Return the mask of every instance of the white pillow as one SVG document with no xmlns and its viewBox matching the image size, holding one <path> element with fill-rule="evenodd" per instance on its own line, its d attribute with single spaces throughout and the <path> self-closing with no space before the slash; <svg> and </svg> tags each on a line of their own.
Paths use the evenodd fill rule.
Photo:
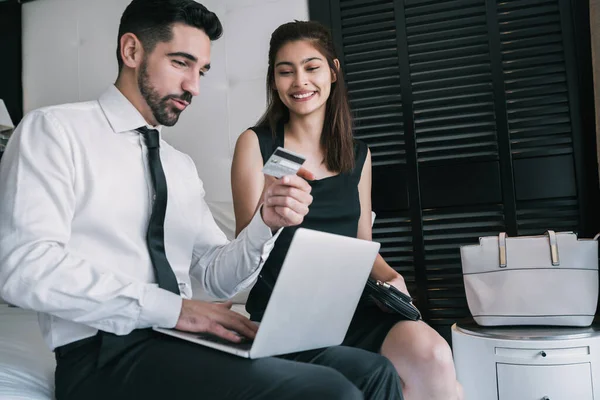
<svg viewBox="0 0 600 400">
<path fill-rule="evenodd" d="M 207 204 L 215 221 L 224 233 L 229 240 L 233 239 L 235 235 L 235 216 L 232 202 L 214 201 L 207 201 Z"/>
<path fill-rule="evenodd" d="M 207 203 L 215 221 L 230 241 L 235 237 L 235 216 L 232 202 L 227 202 L 207 201 Z M 201 283 L 192 277 L 191 279 L 193 295 L 193 299 L 204 301 L 216 301 L 218 300 L 209 295 L 202 287 Z M 236 294 L 231 300 L 236 304 L 245 304 L 251 288 L 251 287 Z"/>
<path fill-rule="evenodd" d="M 0 304 L 0 400 L 49 400 L 54 399 L 54 379 L 55 361 L 54 356 L 45 343 L 41 335 L 36 313 Z"/>
</svg>

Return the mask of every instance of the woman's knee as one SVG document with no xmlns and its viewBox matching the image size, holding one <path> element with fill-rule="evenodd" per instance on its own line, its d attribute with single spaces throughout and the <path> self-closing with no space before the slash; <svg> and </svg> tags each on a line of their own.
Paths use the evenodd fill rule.
<svg viewBox="0 0 600 400">
<path fill-rule="evenodd" d="M 411 329 L 392 329 L 384 344 L 383 353 L 391 358 L 399 357 L 409 359 L 411 365 L 419 369 L 430 371 L 437 374 L 447 372 L 454 373 L 453 356 L 449 345 L 441 336 L 430 327 L 422 325 L 427 328 Z"/>
<path fill-rule="evenodd" d="M 413 356 L 413 360 L 417 366 L 439 376 L 439 375 L 454 374 L 453 356 L 450 348 L 447 342 L 442 338 L 438 336 L 438 337 L 423 338 L 415 343 Z"/>
</svg>

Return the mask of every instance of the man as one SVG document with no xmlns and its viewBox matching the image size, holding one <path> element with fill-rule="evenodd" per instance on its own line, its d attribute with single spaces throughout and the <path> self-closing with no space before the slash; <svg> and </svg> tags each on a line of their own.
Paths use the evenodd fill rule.
<svg viewBox="0 0 600 400">
<path fill-rule="evenodd" d="M 40 312 L 40 324 L 46 341 L 57 355 L 56 392 L 57 400 L 78 399 L 315 399 L 401 398 L 399 381 L 393 366 L 383 357 L 356 349 L 337 347 L 274 358 L 246 360 L 153 332 L 150 328 L 156 326 L 194 332 L 209 332 L 233 341 L 239 340 L 232 330 L 254 338 L 256 325 L 230 309 L 231 303 L 214 304 L 191 300 L 190 274 L 195 275 L 211 294 L 225 299 L 253 282 L 268 255 L 280 228 L 301 223 L 311 201 L 309 184 L 298 176 L 283 177 L 266 189 L 263 204 L 248 227 L 230 244 L 216 225 L 203 199 L 204 192 L 191 159 L 159 139 L 160 125 L 172 126 L 199 91 L 199 81 L 210 68 L 210 42 L 221 36 L 222 28 L 217 16 L 192 0 L 134 0 L 123 13 L 118 38 L 119 77 L 97 101 L 44 108 L 28 113 L 13 135 L 0 168 L 0 295 L 13 304 Z"/>
</svg>

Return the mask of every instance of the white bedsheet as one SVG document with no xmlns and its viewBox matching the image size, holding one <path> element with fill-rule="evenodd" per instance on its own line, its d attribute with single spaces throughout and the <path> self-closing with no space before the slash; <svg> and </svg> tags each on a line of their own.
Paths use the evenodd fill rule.
<svg viewBox="0 0 600 400">
<path fill-rule="evenodd" d="M 53 400 L 54 386 L 54 376 L 55 362 L 53 353 L 49 350 L 42 338 L 37 320 L 37 314 L 33 312 L 11 307 L 0 305 L 0 400 Z"/>
</svg>

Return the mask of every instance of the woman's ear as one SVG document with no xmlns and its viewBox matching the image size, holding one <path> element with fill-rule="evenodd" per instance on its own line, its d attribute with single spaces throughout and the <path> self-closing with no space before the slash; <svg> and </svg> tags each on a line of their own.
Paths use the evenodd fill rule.
<svg viewBox="0 0 600 400">
<path fill-rule="evenodd" d="M 335 70 L 332 69 L 332 83 L 337 81 L 337 75 L 340 71 L 340 63 L 338 59 L 337 58 L 333 60 L 333 61 L 335 68 Z"/>
</svg>

